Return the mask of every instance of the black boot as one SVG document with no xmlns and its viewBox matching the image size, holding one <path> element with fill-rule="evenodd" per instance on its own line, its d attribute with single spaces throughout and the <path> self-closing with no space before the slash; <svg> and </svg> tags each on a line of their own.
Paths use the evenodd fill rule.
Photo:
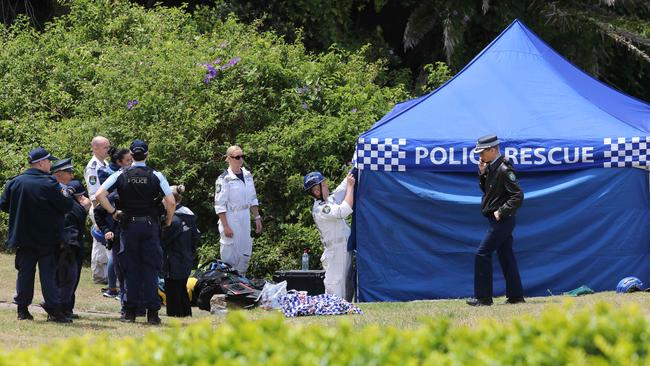
<svg viewBox="0 0 650 366">
<path fill-rule="evenodd" d="M 472 298 L 467 300 L 466 303 L 471 306 L 490 306 L 494 303 L 491 297 L 486 297 L 488 298 Z"/>
<path fill-rule="evenodd" d="M 136 315 L 134 310 L 132 309 L 126 309 L 125 311 L 124 309 L 123 315 L 120 320 L 123 322 L 128 323 L 135 323 L 135 321 Z"/>
<path fill-rule="evenodd" d="M 29 305 L 18 305 L 17 308 L 17 319 L 20 320 L 33 320 L 33 316 L 29 313 L 28 306 Z"/>
<path fill-rule="evenodd" d="M 512 297 L 506 299 L 505 304 L 513 304 L 524 303 L 526 302 L 524 298 L 525 297 Z"/>
<path fill-rule="evenodd" d="M 45 309 L 48 314 L 47 319 L 48 322 L 65 323 L 72 323 L 72 319 L 65 316 L 63 312 L 59 309 Z"/>
<path fill-rule="evenodd" d="M 158 314 L 158 310 L 148 310 L 147 313 L 147 323 L 151 325 L 159 325 L 161 324 L 161 320 Z"/>
</svg>

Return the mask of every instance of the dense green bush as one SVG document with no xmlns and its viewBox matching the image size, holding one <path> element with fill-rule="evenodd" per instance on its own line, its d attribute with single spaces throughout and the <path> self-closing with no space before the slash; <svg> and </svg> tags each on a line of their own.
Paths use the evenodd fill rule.
<svg viewBox="0 0 650 366">
<path fill-rule="evenodd" d="M 333 327 L 291 325 L 278 316 L 255 321 L 247 320 L 243 313 L 230 314 L 226 322 L 215 328 L 208 322 L 149 334 L 142 339 L 111 340 L 107 336 L 76 338 L 41 347 L 38 351 L 22 350 L 0 355 L 0 365 L 133 365 L 301 365 L 522 365 L 650 365 L 650 321 L 643 316 L 638 307 L 613 308 L 610 304 L 602 303 L 593 308 L 576 311 L 569 305 L 548 309 L 539 318 L 525 317 L 516 319 L 505 325 L 489 320 L 474 328 L 453 327 L 446 318 L 427 320 L 422 327 L 414 330 L 405 330 L 372 326 L 356 329 L 344 321 Z"/>
<path fill-rule="evenodd" d="M 83 167 L 90 157 L 90 139 L 97 134 L 107 136 L 114 145 L 127 146 L 135 137 L 147 140 L 150 146 L 150 165 L 162 171 L 172 184 L 183 183 L 187 186 L 186 205 L 199 214 L 201 230 L 207 235 L 205 255 L 217 252 L 216 217 L 212 208 L 215 179 L 226 166 L 222 156 L 229 144 L 241 144 L 248 156 L 247 165 L 255 176 L 266 231 L 254 246 L 252 275 L 263 276 L 281 268 L 297 267 L 304 246 L 314 249 L 315 261 L 319 254 L 318 237 L 309 214 L 311 202 L 301 191 L 301 175 L 318 168 L 334 180 L 341 179 L 346 172 L 341 168 L 352 156 L 356 137 L 384 114 L 393 104 L 409 97 L 401 86 L 383 86 L 384 64 L 365 62 L 366 48 L 353 53 L 332 47 L 328 53 L 314 55 L 307 52 L 301 42 L 287 43 L 273 33 L 261 32 L 253 25 L 244 25 L 232 18 L 222 21 L 211 8 L 198 8 L 191 15 L 182 8 L 157 7 L 146 9 L 123 0 L 71 0 L 70 13 L 47 24 L 43 32 L 36 32 L 24 18 L 0 30 L 0 184 L 25 168 L 27 151 L 40 144 L 56 155 L 74 157 L 76 175 L 81 177 Z M 0 238 L 6 235 L 6 215 L 0 215 Z"/>
</svg>

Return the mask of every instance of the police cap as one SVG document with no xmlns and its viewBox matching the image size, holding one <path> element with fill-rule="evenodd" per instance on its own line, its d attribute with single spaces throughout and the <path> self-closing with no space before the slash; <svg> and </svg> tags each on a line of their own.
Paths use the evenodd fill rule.
<svg viewBox="0 0 650 366">
<path fill-rule="evenodd" d="M 499 145 L 500 143 L 496 135 L 485 135 L 487 136 L 480 137 L 477 141 L 476 147 L 474 148 L 473 152 L 475 153 L 479 153 L 486 149 L 494 147 Z"/>
<path fill-rule="evenodd" d="M 60 171 L 64 171 L 71 172 L 73 171 L 72 158 L 65 158 L 67 159 L 62 159 L 52 163 L 51 169 L 51 173 L 54 173 Z"/>
<path fill-rule="evenodd" d="M 29 152 L 28 157 L 28 163 L 33 164 L 46 159 L 51 160 L 57 160 L 59 159 L 51 155 L 48 151 L 41 147 L 40 147 L 33 149 Z"/>
<path fill-rule="evenodd" d="M 147 143 L 141 140 L 137 139 L 135 140 L 134 140 L 130 146 L 130 151 L 134 154 L 146 154 L 148 151 L 148 147 Z"/>
<path fill-rule="evenodd" d="M 74 189 L 74 191 L 73 195 L 76 196 L 80 196 L 85 194 L 86 190 L 82 183 L 78 180 L 71 180 L 67 185 L 69 187 Z"/>
</svg>

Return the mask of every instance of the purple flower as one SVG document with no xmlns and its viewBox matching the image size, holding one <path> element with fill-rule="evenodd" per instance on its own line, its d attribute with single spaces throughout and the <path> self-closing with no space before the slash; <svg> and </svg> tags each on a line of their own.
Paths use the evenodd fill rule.
<svg viewBox="0 0 650 366">
<path fill-rule="evenodd" d="M 223 42 L 217 47 L 221 48 L 225 48 L 228 44 L 228 42 Z"/>
<path fill-rule="evenodd" d="M 217 72 L 217 71 L 212 65 L 208 65 L 207 70 L 208 68 L 207 74 L 212 76 L 210 77 L 212 77 L 216 76 Z"/>
<path fill-rule="evenodd" d="M 467 23 L 465 22 L 469 21 L 470 17 L 467 15 L 466 14 L 463 18 L 463 22 Z"/>
<path fill-rule="evenodd" d="M 304 87 L 296 88 L 296 90 L 299 95 L 303 95 L 309 92 L 309 87 L 307 86 L 302 86 Z"/>
<path fill-rule="evenodd" d="M 213 65 L 220 64 L 222 62 L 222 58 L 218 57 L 213 63 Z"/>
<path fill-rule="evenodd" d="M 351 113 L 357 113 L 357 108 L 353 108 L 351 111 Z"/>
<path fill-rule="evenodd" d="M 455 16 L 459 15 L 458 14 L 458 11 L 457 10 L 453 10 L 452 14 Z"/>
<path fill-rule="evenodd" d="M 236 57 L 232 59 L 228 62 L 228 65 L 233 66 L 240 62 L 241 61 L 241 57 Z"/>
<path fill-rule="evenodd" d="M 130 110 L 139 104 L 138 100 L 132 100 L 127 102 L 127 109 Z"/>
<path fill-rule="evenodd" d="M 302 105 L 301 105 L 304 110 L 308 110 L 309 109 L 309 105 L 307 103 L 303 102 Z"/>
<path fill-rule="evenodd" d="M 210 74 L 206 74 L 204 78 L 204 82 L 205 84 L 209 84 L 211 80 L 214 76 L 213 76 Z"/>
</svg>

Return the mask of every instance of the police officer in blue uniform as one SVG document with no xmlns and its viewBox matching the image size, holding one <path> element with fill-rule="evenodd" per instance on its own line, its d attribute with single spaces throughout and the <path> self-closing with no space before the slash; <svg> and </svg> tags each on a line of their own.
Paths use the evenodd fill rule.
<svg viewBox="0 0 650 366">
<path fill-rule="evenodd" d="M 131 167 L 114 173 L 102 184 L 95 197 L 104 209 L 116 219 L 120 220 L 122 228 L 120 235 L 121 248 L 120 253 L 120 263 L 123 267 L 126 289 L 124 322 L 135 322 L 136 311 L 139 304 L 143 304 L 147 310 L 147 323 L 157 325 L 161 323 L 158 313 L 161 306 L 158 291 L 158 275 L 162 266 L 162 249 L 160 241 L 160 214 L 159 209 L 161 193 L 166 213 L 164 227 L 170 226 L 174 215 L 175 202 L 171 189 L 165 177 L 159 172 L 145 165 L 148 154 L 148 146 L 144 141 L 134 140 L 130 147 L 134 162 Z M 120 197 L 119 209 L 113 208 L 108 199 L 108 192 L 115 185 Z"/>
<path fill-rule="evenodd" d="M 475 298 L 467 300 L 467 304 L 473 306 L 488 306 L 493 304 L 492 254 L 496 250 L 506 283 L 506 304 L 525 303 L 521 280 L 516 260 L 512 249 L 513 243 L 512 233 L 515 226 L 515 213 L 522 203 L 524 196 L 519 184 L 512 164 L 499 153 L 499 141 L 496 135 L 489 135 L 479 138 L 474 152 L 480 154 L 479 167 L 479 182 L 483 195 L 481 203 L 482 214 L 488 219 L 490 227 L 478 248 L 475 257 L 474 289 Z"/>
<path fill-rule="evenodd" d="M 18 320 L 32 320 L 33 316 L 29 313 L 28 308 L 33 299 L 36 265 L 38 264 L 42 291 L 44 299 L 43 307 L 48 314 L 48 321 L 67 323 L 72 321 L 61 312 L 61 303 L 55 279 L 56 269 L 56 255 L 63 238 L 64 216 L 72 208 L 73 202 L 66 190 L 62 190 L 55 178 L 50 175 L 51 160 L 57 160 L 46 150 L 40 147 L 30 151 L 28 157 L 30 168 L 7 183 L 0 199 L 0 209 L 9 213 L 9 224 L 7 242 L 8 248 L 16 248 L 15 266 L 18 271 L 14 301 L 17 305 Z"/>
<path fill-rule="evenodd" d="M 66 317 L 73 319 L 79 317 L 73 312 L 75 301 L 75 293 L 78 286 L 83 260 L 83 248 L 86 217 L 92 205 L 90 199 L 85 196 L 86 190 L 79 180 L 74 180 L 73 166 L 71 157 L 57 161 L 51 165 L 51 173 L 63 188 L 73 195 L 73 207 L 64 217 L 64 237 L 57 261 L 57 283 L 63 312 Z"/>
<path fill-rule="evenodd" d="M 57 272 L 57 276 L 62 305 L 62 310 L 65 316 L 72 319 L 79 317 L 73 312 L 76 298 L 75 293 L 79 282 L 83 261 L 83 249 L 86 226 L 85 225 L 87 214 L 92 204 L 89 199 L 85 196 L 86 192 L 85 188 L 79 180 L 73 180 L 69 182 L 68 187 L 72 190 L 74 198 L 72 210 L 65 217 L 64 240 L 63 247 L 59 257 Z"/>
</svg>

